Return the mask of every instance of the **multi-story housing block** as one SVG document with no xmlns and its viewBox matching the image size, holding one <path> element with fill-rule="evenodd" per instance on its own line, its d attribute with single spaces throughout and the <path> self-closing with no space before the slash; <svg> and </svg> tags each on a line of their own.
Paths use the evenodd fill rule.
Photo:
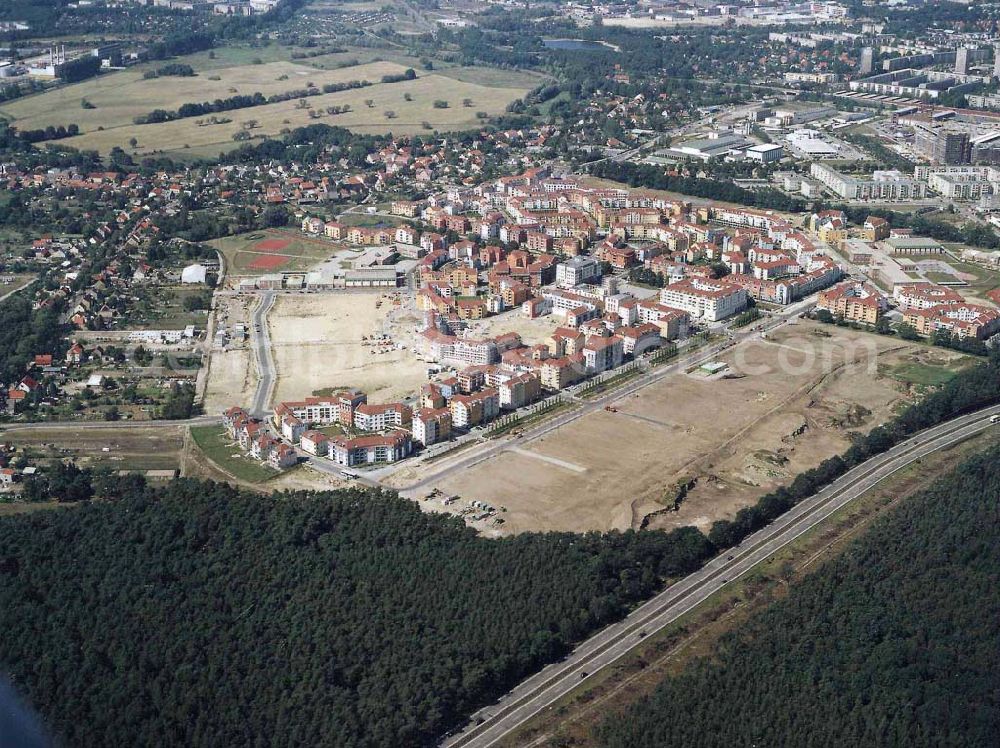
<svg viewBox="0 0 1000 748">
<path fill-rule="evenodd" d="M 660 293 L 660 302 L 665 305 L 686 311 L 694 318 L 701 319 L 712 322 L 726 318 L 745 309 L 747 304 L 747 295 L 745 290 L 738 285 L 721 280 L 689 279 L 664 287 Z"/>
</svg>

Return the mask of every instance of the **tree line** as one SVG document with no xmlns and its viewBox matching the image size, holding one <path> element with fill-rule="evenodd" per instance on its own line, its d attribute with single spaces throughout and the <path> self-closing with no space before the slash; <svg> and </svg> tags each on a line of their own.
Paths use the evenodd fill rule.
<svg viewBox="0 0 1000 748">
<path fill-rule="evenodd" d="M 995 745 L 1000 726 L 1000 573 L 1000 524 L 996 520 L 996 498 L 1000 493 L 1000 449 L 995 448 L 970 459 L 922 493 L 906 500 L 838 557 L 792 587 L 787 597 L 773 604 L 722 640 L 710 660 L 695 661 L 677 676 L 663 681 L 652 695 L 600 726 L 597 737 L 604 748 L 670 748 L 674 746 L 986 746 Z"/>
<path fill-rule="evenodd" d="M 27 143 L 34 143 L 61 139 L 78 135 L 80 131 L 79 126 L 75 123 L 70 123 L 72 124 L 55 126 L 50 125 L 44 128 L 29 130 L 16 130 L 18 138 Z"/>
<path fill-rule="evenodd" d="M 258 92 L 198 103 L 183 103 L 175 112 L 157 108 L 145 115 L 140 115 L 134 118 L 134 123 L 138 125 L 158 123 L 259 106 L 343 91 L 367 87 L 375 84 L 365 80 L 354 80 L 340 83 L 327 83 L 321 88 L 309 88 L 294 90 L 266 96 Z"/>
<path fill-rule="evenodd" d="M 357 491 L 250 498 L 227 486 L 180 480 L 161 490 L 121 486 L 104 474 L 59 465 L 43 472 L 33 494 L 68 501 L 94 496 L 110 500 L 80 509 L 0 520 L 0 547 L 15 575 L 0 587 L 0 625 L 12 635 L 0 640 L 0 662 L 12 671 L 28 697 L 70 745 L 96 745 L 125 739 L 170 744 L 250 742 L 278 731 L 297 742 L 363 746 L 427 744 L 531 672 L 562 655 L 577 640 L 624 613 L 671 578 L 686 574 L 857 465 L 923 428 L 1000 400 L 1000 354 L 993 355 L 852 445 L 844 454 L 830 459 L 703 534 L 692 526 L 665 533 L 644 531 L 606 534 L 527 534 L 499 541 L 482 539 L 453 519 L 421 513 L 413 504 L 386 494 Z M 64 635 L 67 621 L 74 621 L 80 642 Z M 288 709 L 305 717 L 291 725 L 281 719 Z M 51 617 L 42 598 L 64 613 Z"/>
<path fill-rule="evenodd" d="M 907 213 L 878 208 L 870 208 L 854 205 L 837 205 L 832 207 L 842 210 L 852 222 L 863 223 L 868 216 L 884 217 L 892 226 L 911 228 L 916 234 L 933 238 L 945 242 L 960 243 L 987 249 L 1000 249 L 1000 238 L 990 226 L 970 221 L 960 225 L 913 213 Z"/>
<path fill-rule="evenodd" d="M 143 74 L 144 79 L 154 79 L 163 76 L 192 77 L 196 75 L 194 68 L 190 64 L 176 63 L 170 63 L 148 71 Z"/>
<path fill-rule="evenodd" d="M 633 187 L 641 187 L 676 192 L 685 195 L 787 212 L 801 212 L 805 210 L 805 204 L 802 200 L 788 196 L 778 190 L 771 188 L 750 190 L 729 182 L 668 174 L 660 166 L 603 160 L 586 166 L 590 173 L 597 177 L 625 183 Z"/>
</svg>

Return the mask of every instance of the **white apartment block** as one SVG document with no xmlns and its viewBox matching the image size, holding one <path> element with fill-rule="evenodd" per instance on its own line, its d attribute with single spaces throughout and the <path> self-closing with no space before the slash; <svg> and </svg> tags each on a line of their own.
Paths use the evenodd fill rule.
<svg viewBox="0 0 1000 748">
<path fill-rule="evenodd" d="M 570 287 L 596 281 L 602 274 L 600 262 L 595 257 L 579 255 L 557 264 L 556 269 L 556 282 L 560 285 Z"/>
<path fill-rule="evenodd" d="M 432 360 L 465 366 L 470 365 L 486 365 L 499 361 L 499 351 L 496 343 L 491 340 L 478 340 L 458 338 L 432 329 L 422 333 L 420 340 L 423 355 Z"/>
<path fill-rule="evenodd" d="M 303 451 L 311 455 L 326 457 L 329 452 L 329 438 L 321 432 L 315 431 L 306 431 L 301 435 L 300 445 Z"/>
<path fill-rule="evenodd" d="M 470 428 L 490 421 L 497 417 L 500 411 L 499 392 L 489 388 L 469 395 L 455 395 L 449 403 L 452 419 L 452 425 L 456 428 Z"/>
<path fill-rule="evenodd" d="M 499 383 L 498 387 L 499 399 L 499 404 L 501 408 L 512 410 L 528 405 L 538 399 L 541 393 L 541 380 L 538 374 L 531 372 L 525 372 L 513 376 Z"/>
<path fill-rule="evenodd" d="M 960 304 L 964 303 L 964 297 L 956 291 L 950 288 L 927 282 L 904 284 L 894 287 L 893 296 L 902 311 L 919 310 L 925 310 L 945 304 Z"/>
<path fill-rule="evenodd" d="M 895 170 L 875 171 L 870 178 L 860 178 L 842 174 L 826 164 L 814 162 L 810 170 L 811 176 L 821 183 L 832 192 L 841 198 L 855 200 L 906 200 L 923 198 L 926 193 L 926 185 Z"/>
<path fill-rule="evenodd" d="M 290 414 L 304 423 L 319 424 L 339 423 L 350 426 L 355 408 L 367 401 L 367 396 L 359 391 L 346 391 L 331 397 L 308 397 L 302 401 L 288 401 L 280 403 L 275 409 L 275 418 L 276 422 L 286 415 Z"/>
<path fill-rule="evenodd" d="M 411 409 L 403 403 L 389 403 L 385 404 L 362 404 L 355 409 L 354 418 L 354 427 L 361 431 L 384 431 L 394 427 L 400 427 L 408 424 L 411 417 Z"/>
<path fill-rule="evenodd" d="M 977 200 L 984 196 L 988 196 L 995 193 L 999 185 L 989 181 L 984 177 L 974 174 L 934 173 L 928 176 L 928 187 L 945 198 L 953 200 Z"/>
<path fill-rule="evenodd" d="M 404 458 L 412 452 L 411 436 L 399 430 L 390 434 L 358 437 L 354 438 L 338 437 L 331 441 L 330 456 L 338 465 L 351 466 L 362 464 L 391 463 Z"/>
<path fill-rule="evenodd" d="M 620 366 L 624 357 L 623 340 L 620 336 L 615 335 L 610 337 L 592 336 L 584 345 L 582 352 L 587 373 L 592 374 L 603 372 Z"/>
<path fill-rule="evenodd" d="M 726 318 L 744 310 L 747 304 L 747 294 L 745 289 L 738 285 L 721 280 L 709 280 L 693 278 L 666 286 L 660 291 L 660 302 L 666 306 L 677 308 L 687 312 L 694 318 L 712 322 Z"/>
</svg>

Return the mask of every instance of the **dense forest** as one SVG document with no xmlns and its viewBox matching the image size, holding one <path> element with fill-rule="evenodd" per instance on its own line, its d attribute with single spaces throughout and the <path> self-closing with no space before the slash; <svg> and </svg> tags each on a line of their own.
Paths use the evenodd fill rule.
<svg viewBox="0 0 1000 748">
<path fill-rule="evenodd" d="M 108 500 L 0 520 L 0 666 L 67 746 L 272 745 L 277 734 L 284 745 L 413 746 L 429 744 L 476 707 L 495 698 L 523 676 L 566 651 L 570 643 L 623 614 L 627 605 L 651 595 L 665 577 L 687 573 L 701 564 L 712 549 L 697 530 L 611 534 L 527 534 L 504 540 L 484 540 L 456 519 L 424 513 L 411 502 L 386 494 L 356 490 L 321 494 L 244 495 L 225 485 L 180 480 L 157 492 L 132 476 L 119 485 L 107 474 L 92 484 L 89 471 L 65 470 L 50 477 L 62 497 L 85 498 L 92 489 Z"/>
<path fill-rule="evenodd" d="M 1000 494 L 1000 448 L 972 459 L 892 512 L 847 551 L 792 588 L 787 598 L 774 604 L 723 641 L 714 660 L 697 662 L 677 677 L 664 681 L 653 695 L 599 729 L 601 742 L 609 748 L 668 748 L 672 746 L 993 746 L 1000 731 L 1000 525 L 996 500 Z"/>
</svg>

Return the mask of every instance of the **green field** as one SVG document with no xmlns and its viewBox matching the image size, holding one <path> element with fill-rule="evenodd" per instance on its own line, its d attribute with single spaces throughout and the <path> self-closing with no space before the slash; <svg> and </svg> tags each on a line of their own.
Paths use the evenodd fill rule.
<svg viewBox="0 0 1000 748">
<path fill-rule="evenodd" d="M 292 48 L 273 45 L 261 48 L 232 47 L 215 50 L 214 60 L 204 53 L 177 58 L 198 70 L 197 77 L 165 76 L 149 81 L 142 75 L 156 64 L 139 66 L 72 85 L 65 85 L 0 106 L 0 115 L 22 130 L 77 124 L 82 134 L 59 141 L 67 146 L 106 153 L 116 146 L 137 157 L 166 153 L 181 157 L 210 156 L 239 146 L 233 136 L 247 129 L 254 138 L 273 137 L 291 128 L 319 122 L 367 133 L 442 131 L 474 128 L 480 121 L 476 114 L 501 115 L 506 106 L 545 79 L 533 74 L 484 68 L 448 68 L 441 71 L 419 71 L 417 80 L 385 84 L 380 79 L 416 66 L 411 57 L 382 50 L 357 50 L 291 61 Z M 157 109 L 173 111 L 185 103 L 208 101 L 259 92 L 267 96 L 306 88 L 308 84 L 341 83 L 354 80 L 370 81 L 372 86 L 306 98 L 304 107 L 295 99 L 225 112 L 209 115 L 135 126 L 134 119 Z M 352 111 L 330 115 L 328 108 L 349 106 Z M 434 108 L 438 99 L 448 101 L 448 108 Z M 360 65 L 337 67 L 357 59 Z M 87 101 L 95 108 L 83 108 L 82 101 Z"/>
<path fill-rule="evenodd" d="M 130 309 L 127 329 L 181 330 L 191 324 L 203 330 L 206 326 L 208 315 L 206 310 L 198 310 L 188 311 L 184 306 L 184 300 L 189 297 L 205 294 L 211 294 L 211 290 L 200 284 L 193 285 L 161 287 L 156 289 L 155 296 L 141 299 Z"/>
<path fill-rule="evenodd" d="M 337 220 L 341 223 L 348 226 L 353 226 L 373 228 L 385 228 L 398 226 L 405 223 L 405 219 L 396 217 L 391 217 L 379 215 L 371 215 L 361 212 L 349 212 L 341 215 Z"/>
<path fill-rule="evenodd" d="M 31 129 L 53 125 L 78 124 L 83 135 L 66 140 L 88 143 L 114 138 L 114 133 L 123 128 L 130 131 L 124 142 L 133 134 L 141 141 L 143 132 L 158 125 L 133 126 L 134 118 L 156 109 L 175 110 L 184 103 L 209 101 L 259 92 L 267 96 L 305 88 L 310 81 L 320 87 L 324 84 L 357 80 L 379 81 L 382 75 L 401 71 L 398 66 L 386 62 L 333 71 L 321 71 L 303 64 L 277 61 L 259 65 L 242 64 L 203 72 L 194 77 L 164 76 L 151 81 L 143 78 L 144 67 L 104 75 L 76 84 L 61 86 L 45 93 L 16 100 L 0 107 L 0 114 L 12 119 L 19 128 Z M 246 109 L 217 115 L 247 118 Z M 81 105 L 83 98 L 96 108 L 84 109 Z M 199 118 L 191 118 L 191 126 Z"/>
<path fill-rule="evenodd" d="M 531 89 L 552 80 L 547 76 L 530 71 L 519 71 L 477 66 L 459 67 L 444 67 L 438 68 L 435 63 L 435 70 L 442 76 L 463 82 L 486 86 L 499 87 L 511 87 Z"/>
<path fill-rule="evenodd" d="M 15 275 L 14 280 L 10 283 L 0 283 L 0 300 L 14 294 L 28 285 L 35 279 L 35 275 Z"/>
<path fill-rule="evenodd" d="M 888 373 L 892 378 L 908 383 L 925 386 L 939 386 L 948 382 L 956 375 L 957 371 L 942 367 L 915 362 L 902 364 L 892 368 Z"/>
<path fill-rule="evenodd" d="M 968 292 L 981 295 L 1000 286 L 1000 272 L 975 264 L 949 258 L 945 261 L 959 273 L 971 276 L 966 278 L 956 278 L 956 280 L 963 280 L 968 283 Z M 961 250 L 961 246 L 952 248 L 956 253 Z"/>
<path fill-rule="evenodd" d="M 191 427 L 190 432 L 193 439 L 206 457 L 226 472 L 241 480 L 251 483 L 259 483 L 275 477 L 280 473 L 266 466 L 241 452 L 238 446 L 232 442 L 221 426 L 203 426 L 199 427 Z"/>
<path fill-rule="evenodd" d="M 962 281 L 955 275 L 950 273 L 932 271 L 924 273 L 924 277 L 928 280 L 934 283 L 942 283 L 946 284 L 953 283 L 957 283 Z"/>
</svg>

